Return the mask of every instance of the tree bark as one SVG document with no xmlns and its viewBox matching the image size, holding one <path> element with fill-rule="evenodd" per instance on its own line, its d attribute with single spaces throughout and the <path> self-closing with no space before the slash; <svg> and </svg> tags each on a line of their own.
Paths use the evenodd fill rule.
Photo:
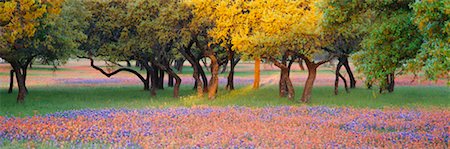
<svg viewBox="0 0 450 149">
<path fill-rule="evenodd" d="M 203 82 L 203 92 L 206 92 L 204 93 L 208 92 L 209 89 L 208 84 L 208 80 L 206 76 L 205 71 L 204 71 L 202 66 L 201 66 L 199 61 L 197 61 L 196 65 L 197 65 L 199 72 L 200 75 Z"/>
<path fill-rule="evenodd" d="M 343 80 L 345 88 L 345 89 L 348 93 L 348 88 L 346 79 L 341 75 L 340 70 L 343 65 L 343 61 L 339 60 L 339 61 L 336 67 L 335 74 L 335 86 L 334 91 L 335 95 L 338 95 L 338 91 L 339 79 L 340 78 Z"/>
<path fill-rule="evenodd" d="M 181 59 L 176 60 L 175 63 L 175 67 L 178 73 L 182 73 L 183 66 L 185 59 L 179 58 Z"/>
<path fill-rule="evenodd" d="M 208 58 L 210 58 L 211 62 L 210 66 L 211 68 L 211 77 L 210 82 L 208 86 L 208 99 L 210 99 L 211 100 L 216 98 L 216 95 L 218 90 L 219 80 L 218 76 L 219 72 L 219 68 L 218 61 L 216 57 L 213 53 L 209 53 L 211 54 L 208 54 Z"/>
<path fill-rule="evenodd" d="M 345 61 L 343 63 L 344 67 L 345 67 L 347 72 L 349 76 L 350 82 L 350 88 L 355 88 L 356 86 L 356 80 L 349 65 L 348 58 L 349 57 L 345 57 Z"/>
<path fill-rule="evenodd" d="M 317 73 L 317 69 L 319 65 L 315 64 L 315 63 L 305 59 L 305 62 L 307 66 L 308 70 L 308 75 L 303 92 L 301 99 L 302 102 L 309 102 L 311 98 L 312 90 Z"/>
<path fill-rule="evenodd" d="M 24 77 L 21 71 L 21 67 L 19 63 L 17 62 L 13 62 L 11 63 L 10 63 L 13 68 L 14 72 L 15 73 L 18 87 L 19 90 L 17 98 L 17 103 L 19 103 L 23 104 L 24 102 L 25 97 L 27 93 L 26 90 L 26 86 Z M 28 65 L 24 65 L 27 67 L 28 67 Z"/>
<path fill-rule="evenodd" d="M 392 74 L 389 74 L 389 83 L 388 90 L 390 93 L 394 91 L 395 82 L 395 78 L 394 73 L 390 73 Z"/>
<path fill-rule="evenodd" d="M 10 70 L 10 82 L 8 92 L 9 94 L 12 93 L 14 84 L 14 69 Z"/>
<path fill-rule="evenodd" d="M 289 76 L 289 69 L 286 63 L 286 57 L 284 58 L 283 59 L 281 63 L 277 60 L 271 57 L 268 59 L 273 62 L 275 65 L 276 66 L 281 69 L 281 72 L 279 84 L 279 92 L 281 97 L 285 97 L 287 95 L 289 100 L 293 100 L 295 95 L 295 93 L 294 88 Z"/>
<path fill-rule="evenodd" d="M 240 58 L 235 59 L 235 52 L 233 51 L 229 51 L 229 55 L 228 60 L 230 63 L 230 69 L 229 73 L 227 77 L 227 82 L 226 89 L 229 90 L 234 90 L 234 79 L 235 67 L 240 60 Z"/>
<path fill-rule="evenodd" d="M 209 67 L 206 61 L 206 58 L 202 58 L 201 61 L 202 62 L 205 69 L 209 72 L 211 70 L 207 68 L 211 67 L 210 66 Z"/>
<path fill-rule="evenodd" d="M 193 69 L 193 77 L 195 81 L 195 87 L 197 90 L 197 96 L 199 97 L 203 97 L 203 83 L 201 79 L 200 78 L 199 71 L 199 67 L 198 69 L 196 62 L 196 58 L 191 54 L 187 54 L 190 53 L 190 50 L 194 42 L 192 40 L 188 45 L 183 47 L 183 49 L 179 49 L 178 51 L 186 58 L 191 65 Z"/>
<path fill-rule="evenodd" d="M 131 67 L 131 63 L 130 60 L 126 60 L 127 67 Z"/>
<path fill-rule="evenodd" d="M 174 87 L 174 77 L 172 75 L 168 75 L 168 87 Z"/>
<path fill-rule="evenodd" d="M 138 72 L 132 69 L 128 68 L 120 68 L 110 73 L 109 73 L 105 71 L 101 68 L 97 66 L 94 64 L 94 60 L 91 58 L 86 58 L 90 60 L 90 63 L 91 67 L 100 72 L 104 75 L 109 78 L 110 77 L 120 72 L 124 71 L 129 72 L 133 74 L 139 78 L 143 84 L 144 86 L 144 90 L 148 90 L 148 85 L 149 87 L 148 81 Z M 145 64 L 140 64 L 141 67 L 144 67 L 147 71 L 148 72 L 150 71 L 149 68 L 145 68 Z M 141 62 L 136 62 L 137 64 Z"/>
<path fill-rule="evenodd" d="M 254 76 L 253 89 L 259 89 L 260 85 L 260 64 L 261 62 L 260 57 L 255 57 L 254 62 L 255 60 L 254 69 Z"/>
<path fill-rule="evenodd" d="M 302 71 L 306 70 L 305 69 L 303 65 L 303 59 L 302 58 L 298 58 L 299 66 Z"/>
<path fill-rule="evenodd" d="M 152 64 L 153 64 L 161 70 L 160 72 L 164 72 L 164 71 L 168 73 L 169 76 L 173 76 L 174 79 L 175 77 L 175 84 L 173 92 L 173 97 L 178 98 L 179 96 L 179 90 L 181 82 L 181 78 L 169 67 L 167 67 L 161 64 L 153 59 L 151 59 Z"/>
<path fill-rule="evenodd" d="M 164 79 L 165 75 L 164 70 L 163 72 L 160 68 L 159 70 L 158 83 L 158 89 L 159 89 L 163 90 L 164 88 Z"/>
</svg>

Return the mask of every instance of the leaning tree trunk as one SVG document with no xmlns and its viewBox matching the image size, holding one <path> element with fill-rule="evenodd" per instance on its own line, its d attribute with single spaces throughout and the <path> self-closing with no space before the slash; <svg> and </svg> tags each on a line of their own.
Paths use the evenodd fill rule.
<svg viewBox="0 0 450 149">
<path fill-rule="evenodd" d="M 9 86 L 8 93 L 12 93 L 14 84 L 14 69 L 10 70 L 10 82 Z"/>
<path fill-rule="evenodd" d="M 201 77 L 203 84 L 203 92 L 206 92 L 204 93 L 208 92 L 209 89 L 208 84 L 208 80 L 206 76 L 205 71 L 204 71 L 202 66 L 201 66 L 199 61 L 197 61 L 196 64 L 199 71 L 199 73 Z"/>
<path fill-rule="evenodd" d="M 356 80 L 353 74 L 350 65 L 349 67 L 348 57 L 345 57 L 345 61 L 343 63 L 344 67 L 345 67 L 347 72 L 349 76 L 350 82 L 350 88 L 355 88 L 356 86 Z"/>
<path fill-rule="evenodd" d="M 210 65 L 211 69 L 211 77 L 210 82 L 208 86 L 208 99 L 210 99 L 211 100 L 216 98 L 217 90 L 218 92 L 219 78 L 218 79 L 219 68 L 218 61 L 216 57 L 213 53 L 208 54 L 209 59 L 210 57 L 211 63 Z"/>
<path fill-rule="evenodd" d="M 143 84 L 144 86 L 144 90 L 148 90 L 148 78 L 146 79 L 138 72 L 133 69 L 127 68 L 120 68 L 110 73 L 106 72 L 106 71 L 99 67 L 94 64 L 94 60 L 92 58 L 88 57 L 82 57 L 90 60 L 90 63 L 91 67 L 100 72 L 104 75 L 109 78 L 110 77 L 120 72 L 124 71 L 129 72 L 133 74 L 139 78 Z M 154 72 L 149 70 L 152 69 L 149 67 L 147 62 L 138 62 L 137 60 L 136 64 L 139 64 L 144 68 L 147 70 L 147 74 L 148 72 L 152 72 L 152 73 Z M 142 64 L 139 63 L 144 63 Z"/>
<path fill-rule="evenodd" d="M 179 49 L 179 51 L 186 59 L 190 63 L 192 67 L 194 72 L 193 73 L 193 77 L 195 81 L 195 87 L 197 90 L 197 96 L 199 97 L 203 97 L 203 83 L 201 79 L 200 80 L 199 69 L 197 66 L 196 62 L 196 58 L 190 53 L 190 49 L 192 46 L 194 42 L 190 42 L 190 44 L 189 44 L 182 49 Z"/>
<path fill-rule="evenodd" d="M 260 86 L 260 65 L 261 61 L 259 57 L 255 57 L 254 72 L 254 78 L 253 89 L 258 89 Z"/>
<path fill-rule="evenodd" d="M 311 98 L 314 82 L 316 78 L 317 73 L 317 69 L 319 65 L 315 64 L 315 63 L 308 60 L 305 60 L 306 66 L 307 64 L 308 71 L 308 75 L 303 92 L 301 99 L 302 102 L 309 102 Z"/>
<path fill-rule="evenodd" d="M 348 93 L 348 88 L 346 79 L 341 75 L 340 70 L 343 65 L 343 62 L 340 58 L 339 61 L 336 67 L 335 74 L 335 83 L 334 94 L 336 95 L 338 94 L 339 78 L 341 78 L 343 80 L 345 88 L 345 89 Z"/>
<path fill-rule="evenodd" d="M 25 89 L 25 91 L 28 95 L 28 91 L 29 92 L 27 87 L 26 86 L 27 72 L 28 67 L 26 66 L 29 64 L 27 64 L 23 67 L 22 68 L 22 75 L 24 82 L 23 80 L 24 85 L 23 85 Z"/>
</svg>

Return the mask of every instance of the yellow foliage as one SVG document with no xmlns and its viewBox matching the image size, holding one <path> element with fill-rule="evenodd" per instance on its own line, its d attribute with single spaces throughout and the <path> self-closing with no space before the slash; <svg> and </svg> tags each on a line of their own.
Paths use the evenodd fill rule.
<svg viewBox="0 0 450 149">
<path fill-rule="evenodd" d="M 16 39 L 26 38 L 29 37 L 33 37 L 36 31 L 36 28 L 39 24 L 38 19 L 44 17 L 46 13 L 50 13 L 48 16 L 56 15 L 60 13 L 63 0 L 44 0 L 40 1 L 32 0 L 12 0 L 7 2 L 0 2 L 0 15 L 1 29 L 3 32 L 2 38 L 5 38 L 10 44 L 14 43 Z"/>
<path fill-rule="evenodd" d="M 322 12 L 320 12 L 316 5 L 317 0 L 255 0 L 251 1 L 243 0 L 198 0 L 192 1 L 184 1 L 192 6 L 194 16 L 193 25 L 206 25 L 212 27 L 208 31 L 208 35 L 213 38 L 215 43 L 222 44 L 222 46 L 233 45 L 232 49 L 242 53 L 252 55 L 277 54 L 279 50 L 303 50 L 308 47 L 311 48 L 321 46 L 314 43 L 320 43 Z M 306 46 L 304 41 L 308 41 L 314 44 Z"/>
</svg>

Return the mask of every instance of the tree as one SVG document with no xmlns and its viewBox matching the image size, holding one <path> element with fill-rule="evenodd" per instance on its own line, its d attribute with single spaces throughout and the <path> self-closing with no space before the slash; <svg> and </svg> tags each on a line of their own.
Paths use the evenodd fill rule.
<svg viewBox="0 0 450 149">
<path fill-rule="evenodd" d="M 395 75 L 400 68 L 402 70 L 408 60 L 414 58 L 422 42 L 421 36 L 417 31 L 416 27 L 411 20 L 411 13 L 407 11 L 398 11 L 392 14 L 384 16 L 373 25 L 373 29 L 369 34 L 362 42 L 362 47 L 365 49 L 355 54 L 356 65 L 359 66 L 359 70 L 363 72 L 369 81 L 373 81 L 380 86 L 380 92 L 386 90 L 389 92 L 393 92 L 395 83 Z"/>
<path fill-rule="evenodd" d="M 78 45 L 78 42 L 85 39 L 82 33 L 83 21 L 86 15 L 77 11 L 84 9 L 79 5 L 77 1 L 70 0 L 66 1 L 58 0 L 37 1 L 31 0 L 23 0 L 19 1 L 11 0 L 13 1 L 0 2 L 0 12 L 2 12 L 0 18 L 3 41 L 2 46 L 7 48 L 0 49 L 0 57 L 6 60 L 12 67 L 16 76 L 19 91 L 17 99 L 18 103 L 23 103 L 27 92 L 26 83 L 27 69 L 32 60 L 36 58 L 55 65 L 62 63 L 66 60 Z"/>
<path fill-rule="evenodd" d="M 438 78 L 447 78 L 447 80 L 450 80 L 449 74 L 450 70 L 450 18 L 450 0 L 432 0 L 430 1 L 416 1 L 412 6 L 413 10 L 413 14 L 412 19 L 414 20 L 414 24 L 417 25 L 420 32 L 423 36 L 423 43 L 417 54 L 416 58 L 409 61 L 409 70 L 415 73 L 419 71 L 425 72 L 426 77 L 432 80 L 436 80 Z"/>
<path fill-rule="evenodd" d="M 243 55 L 254 55 L 264 57 L 281 69 L 280 84 L 280 96 L 286 96 L 290 99 L 294 99 L 294 89 L 291 81 L 289 77 L 290 65 L 300 57 L 305 60 L 310 71 L 305 86 L 301 100 L 305 102 L 309 100 L 311 96 L 312 87 L 314 82 L 317 67 L 330 59 L 328 57 L 322 60 L 313 58 L 325 52 L 321 49 L 328 41 L 323 35 L 321 31 L 321 22 L 322 14 L 316 5 L 316 1 L 281 1 L 243 1 L 236 6 L 240 6 L 240 13 L 233 14 L 239 14 L 242 21 L 235 19 L 240 17 L 229 18 L 228 21 L 236 20 L 243 23 L 237 24 L 229 22 L 237 27 L 231 35 L 231 42 L 236 50 L 245 54 Z"/>
<path fill-rule="evenodd" d="M 416 2 L 412 0 L 378 1 L 342 1 L 328 0 L 323 8 L 325 8 L 326 20 L 326 26 L 341 34 L 346 38 L 362 39 L 360 45 L 362 49 L 357 52 L 354 56 L 356 66 L 359 71 L 363 73 L 366 78 L 366 82 L 369 87 L 374 83 L 380 87 L 380 93 L 384 90 L 391 92 L 394 90 L 395 79 L 395 75 L 403 71 L 409 69 L 404 66 L 409 62 L 416 57 L 421 44 L 424 40 L 422 35 L 417 31 L 418 29 L 412 20 L 413 14 L 410 5 Z"/>
<path fill-rule="evenodd" d="M 97 70 L 107 77 L 110 77 L 121 72 L 129 72 L 136 76 L 143 84 L 144 90 L 151 90 L 152 95 L 156 95 L 156 90 L 153 89 L 155 85 L 152 85 L 152 91 L 150 88 L 150 80 L 151 76 L 154 72 L 148 63 L 149 51 L 146 49 L 141 49 L 141 44 L 138 39 L 137 35 L 136 24 L 140 24 L 140 20 L 130 20 L 127 18 L 130 11 L 128 7 L 129 3 L 128 1 L 122 1 L 116 0 L 104 1 L 90 0 L 84 2 L 92 16 L 88 19 L 89 23 L 88 28 L 84 31 L 88 38 L 80 47 L 81 57 L 89 59 L 91 67 Z M 146 76 L 131 68 L 112 65 L 119 68 L 111 72 L 107 72 L 102 68 L 94 64 L 95 60 L 94 58 L 100 59 L 115 64 L 120 61 L 132 58 L 146 70 Z"/>
</svg>

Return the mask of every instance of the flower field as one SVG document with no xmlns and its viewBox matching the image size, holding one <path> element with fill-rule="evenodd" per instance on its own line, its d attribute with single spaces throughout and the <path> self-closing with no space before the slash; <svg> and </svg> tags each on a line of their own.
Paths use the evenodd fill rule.
<svg viewBox="0 0 450 149">
<path fill-rule="evenodd" d="M 305 106 L 295 107 L 284 106 L 284 107 L 251 108 L 241 107 L 202 107 L 130 110 L 132 109 L 76 110 L 23 118 L 15 117 L 0 117 L 0 147 L 7 142 L 19 142 L 23 141 L 69 143 L 73 145 L 94 144 L 107 144 L 114 148 L 165 148 L 169 147 L 184 148 L 270 148 L 274 147 L 281 148 L 351 148 L 355 147 L 362 148 L 382 147 L 395 148 L 403 147 L 410 148 L 448 148 L 450 131 L 450 111 L 446 109 L 360 109 L 346 108 L 312 107 Z"/>
</svg>

